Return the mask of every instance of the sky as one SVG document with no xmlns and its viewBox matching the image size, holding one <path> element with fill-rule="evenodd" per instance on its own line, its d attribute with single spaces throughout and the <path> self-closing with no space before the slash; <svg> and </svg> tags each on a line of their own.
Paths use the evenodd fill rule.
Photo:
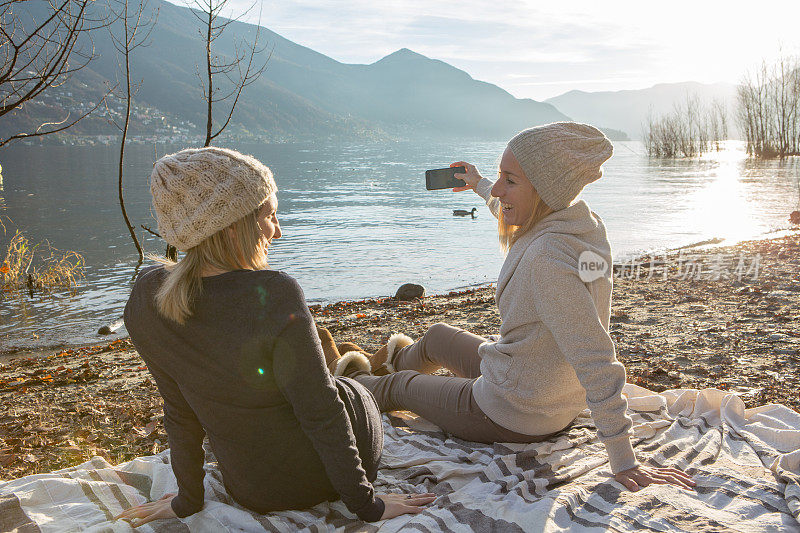
<svg viewBox="0 0 800 533">
<path fill-rule="evenodd" d="M 596 91 L 646 88 L 658 83 L 689 81 L 736 83 L 763 60 L 773 60 L 780 54 L 800 54 L 800 4 L 798 0 L 743 2 L 695 0 L 675 0 L 670 2 L 565 0 L 552 2 L 521 0 L 373 0 L 317 1 L 259 0 L 244 20 L 257 23 L 260 8 L 262 25 L 295 42 L 346 63 L 371 63 L 403 47 L 462 68 L 474 78 L 498 85 L 517 97 L 543 100 L 574 89 Z M 230 0 L 231 12 L 241 12 L 253 5 L 252 0 Z"/>
</svg>

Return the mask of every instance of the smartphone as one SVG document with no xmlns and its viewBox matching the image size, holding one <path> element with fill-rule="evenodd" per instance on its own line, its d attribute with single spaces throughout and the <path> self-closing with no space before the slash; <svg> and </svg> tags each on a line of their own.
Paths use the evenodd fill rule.
<svg viewBox="0 0 800 533">
<path fill-rule="evenodd" d="M 455 177 L 455 173 L 466 173 L 466 168 L 460 165 L 455 167 L 451 167 L 439 169 L 429 170 L 425 172 L 427 190 L 435 190 L 459 187 L 466 185 L 465 181 Z"/>
</svg>

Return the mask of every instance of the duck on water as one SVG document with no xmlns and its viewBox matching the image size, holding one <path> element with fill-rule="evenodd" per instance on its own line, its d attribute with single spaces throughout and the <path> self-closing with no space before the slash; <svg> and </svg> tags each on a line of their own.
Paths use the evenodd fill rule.
<svg viewBox="0 0 800 533">
<path fill-rule="evenodd" d="M 453 210 L 453 216 L 471 216 L 472 219 L 476 218 L 475 214 L 477 210 L 478 209 L 473 207 L 471 211 L 461 210 Z"/>
</svg>

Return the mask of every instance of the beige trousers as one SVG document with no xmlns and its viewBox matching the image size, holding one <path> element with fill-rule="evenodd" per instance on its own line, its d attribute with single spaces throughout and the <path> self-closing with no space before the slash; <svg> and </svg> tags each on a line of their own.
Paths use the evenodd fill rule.
<svg viewBox="0 0 800 533">
<path fill-rule="evenodd" d="M 536 442 L 545 439 L 549 436 L 534 436 L 517 433 L 498 425 L 482 412 L 472 395 L 472 385 L 480 375 L 480 358 L 478 354 L 478 346 L 487 340 L 467 331 L 439 322 L 428 329 L 425 335 L 412 344 L 398 351 L 393 362 L 397 372 L 383 376 L 375 376 L 365 373 L 355 374 L 354 378 L 372 392 L 381 411 L 406 410 L 414 412 L 443 429 L 448 434 L 466 440 L 485 443 L 502 442 Z M 432 375 L 428 374 L 443 367 L 451 371 L 456 377 Z"/>
</svg>

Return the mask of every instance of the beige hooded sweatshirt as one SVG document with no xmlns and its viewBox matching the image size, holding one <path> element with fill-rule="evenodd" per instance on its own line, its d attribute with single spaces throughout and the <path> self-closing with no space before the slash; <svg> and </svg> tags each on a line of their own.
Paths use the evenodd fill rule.
<svg viewBox="0 0 800 533">
<path fill-rule="evenodd" d="M 632 421 L 626 414 L 627 402 L 621 392 L 626 379 L 625 368 L 616 358 L 614 344 L 608 333 L 612 291 L 611 252 L 604 225 L 599 217 L 581 200 L 544 218 L 512 245 L 500 271 L 495 298 L 502 321 L 499 335 L 479 347 L 482 374 L 473 385 L 473 395 L 480 408 L 495 422 L 511 430 L 524 434 L 543 435 L 563 429 L 588 405 L 598 430 L 598 435 L 608 451 L 612 473 L 616 473 L 638 465 L 630 440 Z M 579 276 L 579 256 L 588 250 L 601 257 L 608 266 L 604 274 L 592 281 L 584 282 Z M 483 197 L 495 216 L 499 213 L 499 200 L 490 196 L 493 183 L 484 177 L 474 190 Z"/>
</svg>

